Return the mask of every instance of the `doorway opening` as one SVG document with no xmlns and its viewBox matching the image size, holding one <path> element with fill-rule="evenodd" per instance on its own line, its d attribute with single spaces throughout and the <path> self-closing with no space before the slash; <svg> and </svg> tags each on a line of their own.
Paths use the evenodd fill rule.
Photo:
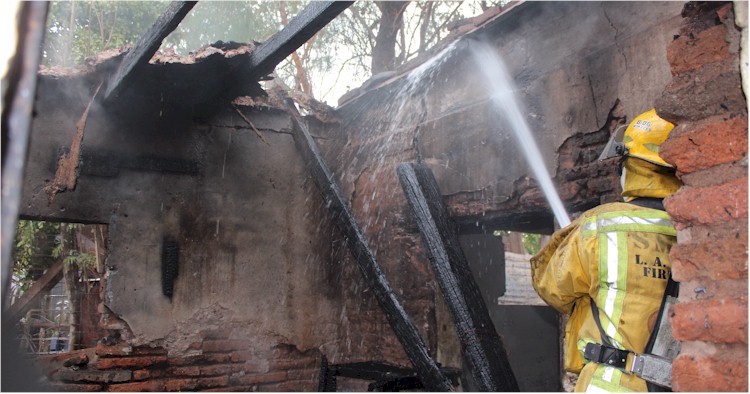
<svg viewBox="0 0 750 394">
<path fill-rule="evenodd" d="M 540 234 L 525 233 L 506 231 L 495 231 L 491 233 L 459 235 L 459 239 L 463 250 L 486 305 L 494 325 L 501 338 L 508 354 L 508 358 L 521 391 L 543 392 L 548 391 L 558 391 L 562 390 L 561 334 L 559 314 L 540 299 L 533 288 L 531 280 L 529 259 L 547 240 L 547 236 Z M 467 391 L 472 391 L 472 387 L 465 387 Z"/>
</svg>

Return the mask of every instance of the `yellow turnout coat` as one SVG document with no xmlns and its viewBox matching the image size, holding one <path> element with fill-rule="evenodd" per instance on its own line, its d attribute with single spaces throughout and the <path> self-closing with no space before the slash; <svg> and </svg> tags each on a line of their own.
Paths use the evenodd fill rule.
<svg viewBox="0 0 750 394">
<path fill-rule="evenodd" d="M 661 210 L 646 208 L 627 203 L 609 203 L 587 211 L 570 225 L 554 234 L 551 241 L 531 259 L 533 285 L 540 297 L 559 312 L 571 315 L 566 328 L 565 370 L 581 374 L 575 391 L 647 391 L 646 382 L 626 371 L 583 359 L 583 350 L 588 342 L 602 343 L 600 331 L 595 322 L 590 304 L 592 299 L 598 308 L 602 328 L 614 346 L 640 354 L 644 351 L 658 314 L 670 272 L 669 250 L 676 242 L 676 232 L 667 213 Z M 627 359 L 630 366 L 632 356 Z"/>
</svg>

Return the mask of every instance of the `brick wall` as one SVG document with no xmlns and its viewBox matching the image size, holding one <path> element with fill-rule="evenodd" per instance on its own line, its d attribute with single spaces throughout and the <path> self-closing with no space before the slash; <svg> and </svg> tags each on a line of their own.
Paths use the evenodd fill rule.
<svg viewBox="0 0 750 394">
<path fill-rule="evenodd" d="M 683 9 L 684 19 L 678 35 L 669 46 L 668 52 L 673 78 L 656 104 L 657 113 L 677 125 L 662 149 L 662 156 L 676 167 L 684 185 L 677 193 L 666 200 L 665 205 L 678 228 L 678 243 L 671 251 L 674 278 L 681 283 L 679 302 L 671 311 L 670 319 L 675 338 L 682 342 L 682 350 L 673 367 L 673 386 L 676 391 L 748 391 L 748 334 L 747 259 L 748 233 L 747 102 L 742 91 L 739 65 L 740 29 L 735 26 L 733 4 L 724 2 L 690 2 Z"/>
<path fill-rule="evenodd" d="M 317 350 L 302 352 L 292 345 L 280 344 L 270 349 L 258 349 L 253 347 L 252 341 L 233 338 L 231 330 L 204 332 L 204 339 L 191 345 L 188 355 L 172 357 L 163 348 L 133 347 L 125 342 L 108 345 L 101 343 L 95 348 L 53 356 L 42 357 L 40 361 L 45 365 L 52 389 L 62 391 L 124 391 L 129 392 L 152 391 L 262 391 L 266 392 L 307 391 L 316 391 L 321 357 Z"/>
</svg>

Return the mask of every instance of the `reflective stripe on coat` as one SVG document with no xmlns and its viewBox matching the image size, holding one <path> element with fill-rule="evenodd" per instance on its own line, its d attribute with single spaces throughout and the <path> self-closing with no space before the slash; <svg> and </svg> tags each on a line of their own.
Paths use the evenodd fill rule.
<svg viewBox="0 0 750 394">
<path fill-rule="evenodd" d="M 533 285 L 540 297 L 559 312 L 571 315 L 566 327 L 565 370 L 581 374 L 575 391 L 582 391 L 599 389 L 609 391 L 646 391 L 645 381 L 614 368 L 587 361 L 582 357 L 585 344 L 591 342 L 602 343 L 601 336 L 590 309 L 589 300 L 594 300 L 598 308 L 602 327 L 613 345 L 639 354 L 643 352 L 655 322 L 670 272 L 669 251 L 676 242 L 676 231 L 667 212 L 624 203 L 609 203 L 587 211 L 567 227 L 553 234 L 551 241 L 531 259 Z"/>
</svg>

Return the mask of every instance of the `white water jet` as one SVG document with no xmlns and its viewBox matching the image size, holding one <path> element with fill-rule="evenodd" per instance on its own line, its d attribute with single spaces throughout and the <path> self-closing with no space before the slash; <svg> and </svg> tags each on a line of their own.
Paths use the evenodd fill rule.
<svg viewBox="0 0 750 394">
<path fill-rule="evenodd" d="M 511 127 L 519 145 L 541 188 L 551 207 L 555 217 L 561 227 L 565 227 L 570 224 L 570 219 L 551 180 L 539 150 L 532 136 L 528 125 L 514 94 L 514 85 L 500 56 L 487 44 L 473 41 L 469 46 L 475 61 L 486 80 L 485 85 L 495 106 L 504 115 L 505 119 Z"/>
</svg>

